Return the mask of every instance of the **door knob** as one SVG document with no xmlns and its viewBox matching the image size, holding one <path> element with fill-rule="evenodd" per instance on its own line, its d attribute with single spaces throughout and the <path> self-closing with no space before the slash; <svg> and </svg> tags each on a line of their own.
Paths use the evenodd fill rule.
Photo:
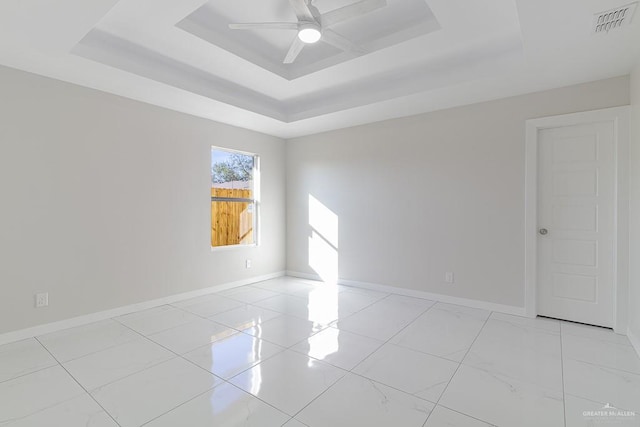
<svg viewBox="0 0 640 427">
<path fill-rule="evenodd" d="M 542 235 L 546 235 L 548 234 L 548 230 L 546 228 L 543 228 L 539 229 L 539 234 Z"/>
</svg>

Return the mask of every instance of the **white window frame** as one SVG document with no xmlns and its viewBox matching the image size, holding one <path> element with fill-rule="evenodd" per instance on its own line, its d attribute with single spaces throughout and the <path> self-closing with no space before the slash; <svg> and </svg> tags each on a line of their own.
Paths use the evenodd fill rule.
<svg viewBox="0 0 640 427">
<path fill-rule="evenodd" d="M 239 244 L 219 246 L 211 246 L 212 251 L 230 250 L 244 248 L 258 247 L 260 243 L 260 156 L 255 153 L 211 145 L 211 155 L 214 150 L 234 154 L 239 154 L 253 157 L 252 182 L 252 187 L 253 199 L 215 198 L 211 196 L 212 203 L 216 199 L 223 199 L 218 201 L 243 202 L 253 203 L 254 208 L 253 219 L 253 243 L 249 244 Z M 211 185 L 211 170 L 209 180 Z M 212 158 L 210 158 L 210 168 Z M 210 210 L 210 215 L 213 213 Z M 209 222 L 211 223 L 211 217 Z"/>
</svg>

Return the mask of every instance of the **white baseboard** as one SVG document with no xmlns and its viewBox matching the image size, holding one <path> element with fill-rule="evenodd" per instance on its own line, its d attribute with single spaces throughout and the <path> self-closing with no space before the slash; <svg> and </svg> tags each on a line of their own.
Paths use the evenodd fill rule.
<svg viewBox="0 0 640 427">
<path fill-rule="evenodd" d="M 514 315 L 526 317 L 525 308 L 516 306 L 505 305 L 478 300 L 470 299 L 439 294 L 379 284 L 349 280 L 342 279 L 338 279 L 338 284 L 342 285 L 371 290 L 408 296 L 446 303 L 448 303 Z M 289 276 L 312 280 L 322 280 L 319 275 L 297 272 L 288 270 L 285 275 Z"/>
<path fill-rule="evenodd" d="M 129 305 L 85 315 L 23 329 L 2 334 L 0 334 L 0 345 L 25 339 L 61 330 L 79 326 L 139 311 L 204 295 L 225 290 L 284 276 L 285 271 L 278 272 L 227 283 L 152 300 Z"/>
<path fill-rule="evenodd" d="M 633 329 L 629 328 L 626 335 L 637 353 L 640 358 L 640 336 L 636 335 L 632 330 Z"/>
</svg>

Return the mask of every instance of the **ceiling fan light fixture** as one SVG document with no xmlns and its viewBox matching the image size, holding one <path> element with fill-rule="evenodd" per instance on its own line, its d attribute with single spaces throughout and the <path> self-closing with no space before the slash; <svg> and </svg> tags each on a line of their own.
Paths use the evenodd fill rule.
<svg viewBox="0 0 640 427">
<path fill-rule="evenodd" d="M 300 26 L 298 33 L 298 37 L 303 43 L 311 44 L 315 43 L 320 40 L 321 36 L 321 32 L 318 26 L 313 24 L 304 24 Z"/>
</svg>

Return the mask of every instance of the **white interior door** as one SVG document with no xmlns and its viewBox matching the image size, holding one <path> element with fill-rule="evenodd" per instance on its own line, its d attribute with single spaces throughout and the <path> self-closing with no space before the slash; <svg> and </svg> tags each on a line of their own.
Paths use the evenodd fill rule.
<svg viewBox="0 0 640 427">
<path fill-rule="evenodd" d="M 551 317 L 608 327 L 614 327 L 615 267 L 615 138 L 614 121 L 540 130 L 538 134 L 538 258 L 537 272 L 538 314 Z"/>
</svg>

